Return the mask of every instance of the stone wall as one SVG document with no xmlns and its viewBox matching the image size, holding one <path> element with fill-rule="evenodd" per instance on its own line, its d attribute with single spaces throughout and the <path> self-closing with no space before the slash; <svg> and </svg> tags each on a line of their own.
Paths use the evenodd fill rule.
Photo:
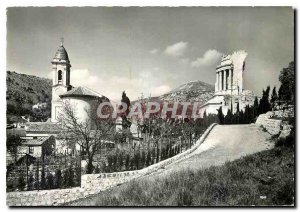
<svg viewBox="0 0 300 212">
<path fill-rule="evenodd" d="M 277 119 L 273 119 L 274 112 L 267 112 L 266 114 L 262 114 L 257 118 L 256 123 L 257 125 L 261 126 L 267 130 L 267 132 L 271 134 L 272 135 L 277 135 L 279 134 L 281 130 L 282 120 Z"/>
<path fill-rule="evenodd" d="M 63 189 L 47 190 L 35 191 L 13 192 L 8 192 L 6 196 L 7 198 L 7 206 L 54 206 L 73 201 L 80 198 L 83 198 L 90 195 L 98 193 L 107 189 L 121 184 L 144 175 L 150 174 L 176 161 L 189 157 L 190 153 L 197 149 L 205 139 L 209 133 L 213 128 L 217 124 L 212 124 L 203 134 L 198 140 L 192 148 L 173 157 L 152 165 L 143 169 L 134 171 L 120 172 L 112 173 L 90 174 L 82 175 L 81 182 L 81 187 L 77 187 L 69 189 Z"/>
</svg>

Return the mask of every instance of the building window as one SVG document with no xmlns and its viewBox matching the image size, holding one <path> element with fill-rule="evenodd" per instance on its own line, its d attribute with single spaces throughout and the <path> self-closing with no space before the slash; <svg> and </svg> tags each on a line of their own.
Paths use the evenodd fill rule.
<svg viewBox="0 0 300 212">
<path fill-rule="evenodd" d="M 33 154 L 34 152 L 34 147 L 30 146 L 29 147 L 29 154 Z"/>
<path fill-rule="evenodd" d="M 60 69 L 58 72 L 58 83 L 61 84 L 62 82 L 62 71 Z"/>
</svg>

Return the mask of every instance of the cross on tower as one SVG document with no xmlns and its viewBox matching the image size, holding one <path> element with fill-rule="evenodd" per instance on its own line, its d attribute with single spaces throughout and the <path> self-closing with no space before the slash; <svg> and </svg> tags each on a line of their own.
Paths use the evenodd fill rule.
<svg viewBox="0 0 300 212">
<path fill-rule="evenodd" d="M 61 39 L 61 46 L 63 46 L 64 40 L 63 36 Z"/>
</svg>

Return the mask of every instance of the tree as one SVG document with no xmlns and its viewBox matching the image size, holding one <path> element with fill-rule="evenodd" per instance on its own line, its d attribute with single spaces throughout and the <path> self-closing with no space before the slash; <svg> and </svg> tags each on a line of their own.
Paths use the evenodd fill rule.
<svg viewBox="0 0 300 212">
<path fill-rule="evenodd" d="M 39 190 L 40 186 L 39 183 L 40 185 L 39 180 L 39 159 L 37 162 L 37 165 L 35 173 L 35 189 Z"/>
<path fill-rule="evenodd" d="M 21 137 L 20 139 L 20 136 L 16 135 L 8 135 L 7 138 L 6 143 L 7 151 L 14 157 L 15 163 L 17 160 L 17 156 L 19 152 L 18 149 L 19 145 L 20 147 L 22 143 Z"/>
<path fill-rule="evenodd" d="M 259 105 L 257 96 L 256 96 L 254 101 L 253 110 L 253 116 L 256 117 L 258 116 L 258 111 Z"/>
<path fill-rule="evenodd" d="M 281 81 L 281 85 L 279 94 L 279 98 L 284 101 L 289 101 L 293 102 L 294 101 L 295 87 L 295 65 L 293 60 L 292 62 L 290 62 L 288 67 L 283 69 L 280 73 L 279 78 L 280 83 Z"/>
<path fill-rule="evenodd" d="M 229 109 L 226 116 L 225 117 L 225 121 L 224 119 L 225 123 L 226 124 L 233 124 L 233 120 L 231 119 L 233 119 L 233 115 L 230 109 Z"/>
<path fill-rule="evenodd" d="M 274 105 L 277 100 L 278 100 L 278 96 L 276 90 L 276 86 L 273 87 L 275 88 L 273 88 L 271 97 L 270 102 L 273 109 L 275 105 Z"/>
<path fill-rule="evenodd" d="M 130 155 L 128 154 L 127 153 L 125 163 L 126 171 L 130 170 Z"/>
<path fill-rule="evenodd" d="M 271 110 L 271 105 L 269 101 L 269 99 L 270 85 L 269 87 L 268 85 L 266 90 L 263 90 L 262 98 L 260 99 L 259 106 L 259 114 L 262 114 L 267 112 Z"/>
<path fill-rule="evenodd" d="M 34 188 L 34 178 L 32 173 L 30 173 L 28 180 L 28 190 L 33 190 Z"/>
<path fill-rule="evenodd" d="M 61 188 L 62 186 L 63 179 L 62 177 L 62 173 L 60 169 L 57 169 L 55 173 L 55 178 L 54 187 L 57 188 Z"/>
<path fill-rule="evenodd" d="M 75 146 L 77 144 L 81 147 L 82 151 L 86 153 L 87 159 L 87 174 L 91 174 L 94 168 L 93 165 L 93 159 L 96 153 L 100 151 L 104 140 L 112 140 L 114 133 L 114 123 L 110 116 L 109 118 L 99 118 L 93 115 L 98 113 L 96 113 L 99 103 L 96 99 L 90 109 L 85 112 L 89 115 L 85 120 L 81 120 L 76 113 L 76 105 L 72 105 L 69 101 L 64 101 L 62 112 L 57 120 L 62 127 L 62 131 L 60 136 L 65 138 L 67 145 L 71 146 Z"/>
<path fill-rule="evenodd" d="M 43 161 L 42 165 L 41 176 L 41 189 L 46 189 L 46 179 L 44 166 L 45 166 Z"/>
<path fill-rule="evenodd" d="M 22 191 L 23 191 L 26 185 L 25 179 L 24 178 L 23 173 L 20 173 L 18 180 L 18 188 Z"/>
<path fill-rule="evenodd" d="M 46 185 L 47 189 L 53 189 L 54 187 L 54 182 L 53 175 L 51 173 L 47 173 L 46 180 L 47 178 Z"/>
<path fill-rule="evenodd" d="M 222 106 L 217 110 L 218 112 L 217 117 L 218 115 L 219 122 L 221 125 L 224 124 L 224 115 L 222 111 Z"/>
</svg>

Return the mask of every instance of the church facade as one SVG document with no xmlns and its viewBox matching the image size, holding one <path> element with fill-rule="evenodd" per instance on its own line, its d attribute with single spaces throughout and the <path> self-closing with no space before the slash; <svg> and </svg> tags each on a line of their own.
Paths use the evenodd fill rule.
<svg viewBox="0 0 300 212">
<path fill-rule="evenodd" d="M 247 105 L 254 105 L 255 96 L 253 92 L 249 90 L 244 90 L 243 83 L 243 73 L 245 70 L 245 61 L 247 56 L 247 52 L 243 51 L 237 51 L 230 55 L 226 55 L 222 57 L 221 62 L 216 68 L 216 75 L 215 92 L 213 97 L 208 101 L 200 107 L 199 114 L 203 117 L 204 111 L 207 114 L 217 114 L 217 110 L 222 107 L 223 114 L 227 114 L 228 110 L 230 110 L 234 113 L 237 112 L 237 108 L 244 110 Z"/>
</svg>

